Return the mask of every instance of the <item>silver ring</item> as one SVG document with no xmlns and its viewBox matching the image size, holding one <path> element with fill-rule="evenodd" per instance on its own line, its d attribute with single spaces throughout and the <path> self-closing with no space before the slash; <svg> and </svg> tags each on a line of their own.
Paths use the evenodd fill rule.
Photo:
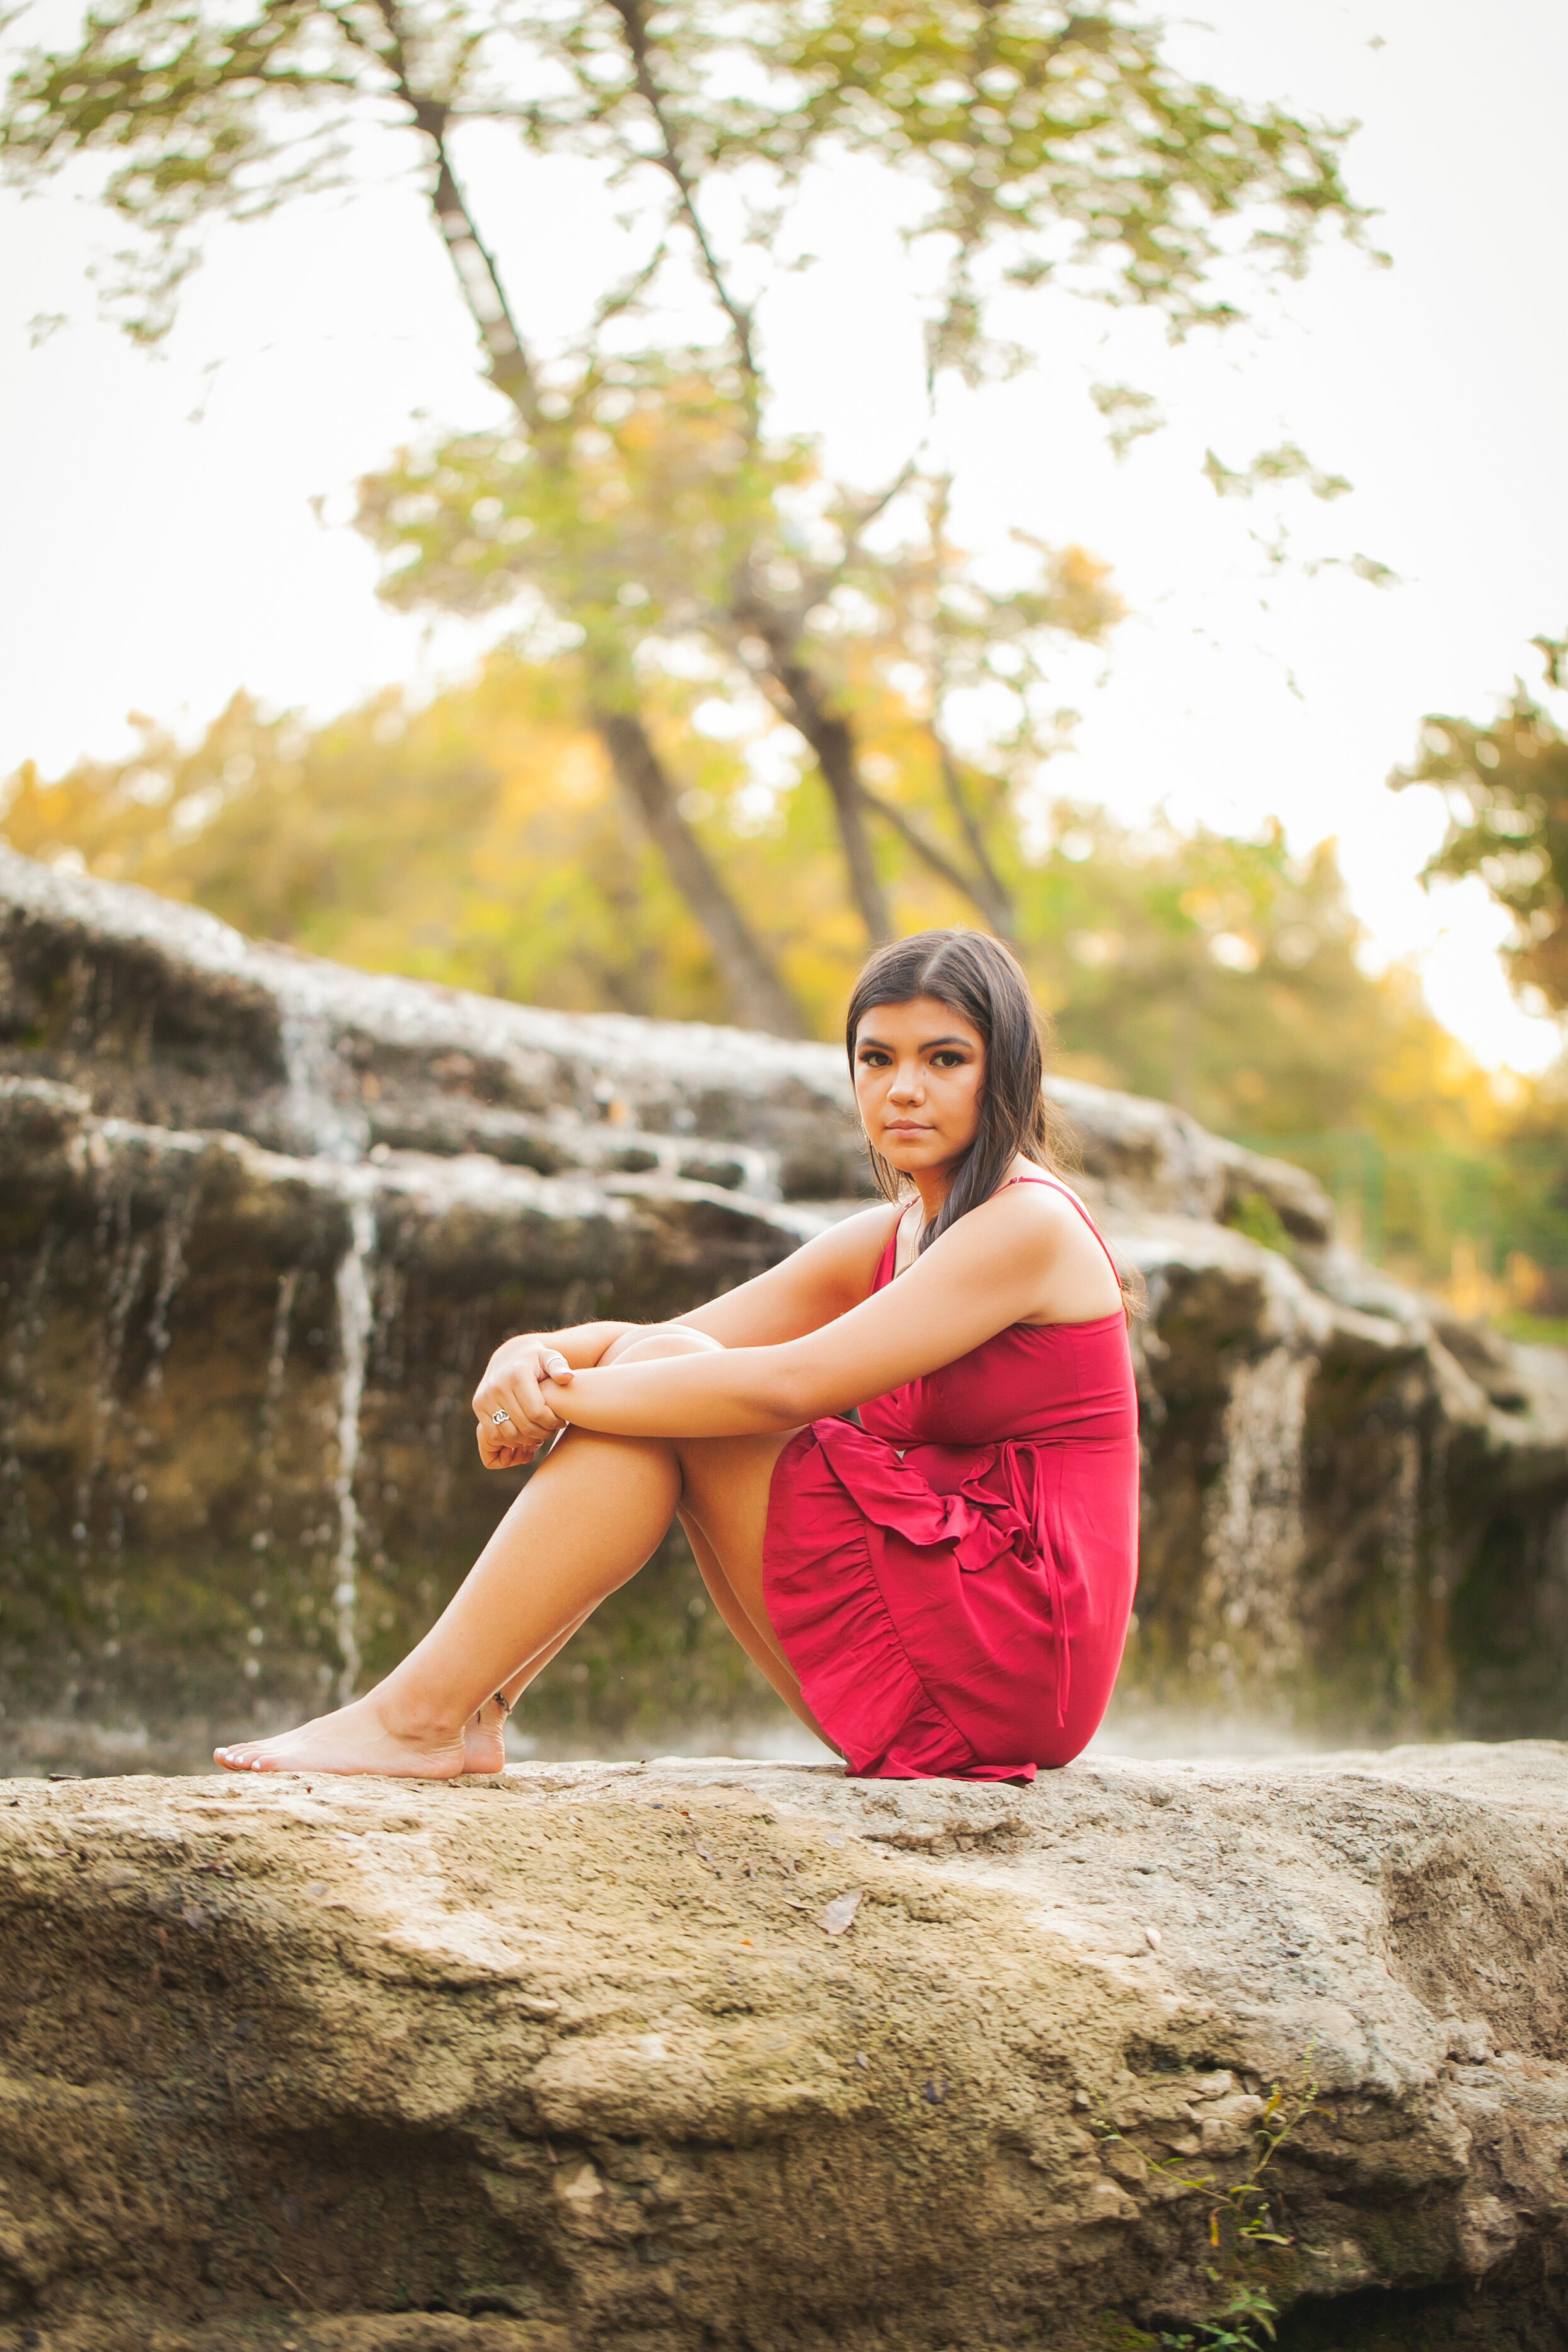
<svg viewBox="0 0 1568 2352">
<path fill-rule="evenodd" d="M 499 1425 L 504 1423 L 510 1423 L 511 1417 L 506 1410 L 502 1409 L 492 1413 L 492 1424 Z"/>
</svg>

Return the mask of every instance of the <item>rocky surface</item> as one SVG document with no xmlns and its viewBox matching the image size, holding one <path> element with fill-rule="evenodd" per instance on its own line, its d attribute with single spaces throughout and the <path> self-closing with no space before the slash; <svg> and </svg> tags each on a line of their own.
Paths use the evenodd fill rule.
<svg viewBox="0 0 1568 2352">
<path fill-rule="evenodd" d="M 482 1543 L 510 1489 L 476 1466 L 466 1401 L 489 1349 L 509 1331 L 595 1315 L 668 1316 L 768 1265 L 853 1202 L 866 1182 L 840 1052 L 733 1031 L 541 1011 L 340 968 L 247 940 L 204 913 L 31 863 L 0 847 L 0 1758 L 18 1770 L 80 1758 L 188 1765 L 214 1738 L 289 1717 L 383 1667 L 421 1628 Z M 1081 1145 L 1084 1189 L 1125 1260 L 1145 1273 L 1152 1313 L 1138 1332 L 1147 1492 L 1140 1612 L 1117 1705 L 1118 1737 L 1158 1742 L 1198 1715 L 1234 1737 L 1388 1738 L 1420 1732 L 1555 1733 L 1568 1727 L 1568 1358 L 1516 1347 L 1378 1277 L 1334 1245 L 1330 1203 L 1302 1171 L 1240 1150 L 1165 1106 L 1058 1081 Z M 548 1747 L 632 1752 L 703 1727 L 762 1724 L 771 1703 L 710 1615 L 678 1547 L 605 1609 L 531 1697 L 526 1736 Z"/>
<path fill-rule="evenodd" d="M 837 1769 L 677 1761 L 513 1769 L 503 1780 L 440 1786 L 294 1779 L 13 1782 L 0 1790 L 0 2000 L 5 2048 L 0 2342 L 5 2352 L 695 2352 L 699 2350 L 1133 2352 L 1196 2327 L 1243 2291 L 1282 2310 L 1285 2346 L 1547 2352 L 1568 2342 L 1568 1748 L 1531 1744 L 1408 1750 L 1279 1766 L 1080 1764 L 1027 1789 L 846 1781 Z M 1268 2228 L 1238 2244 L 1238 2214 Z"/>
</svg>

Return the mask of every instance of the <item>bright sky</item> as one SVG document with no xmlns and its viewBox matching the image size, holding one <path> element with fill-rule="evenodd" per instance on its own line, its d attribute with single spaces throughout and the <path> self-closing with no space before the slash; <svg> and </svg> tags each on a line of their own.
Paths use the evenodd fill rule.
<svg viewBox="0 0 1568 2352">
<path fill-rule="evenodd" d="M 1562 464 L 1568 314 L 1559 296 L 1568 169 L 1560 104 L 1568 80 L 1568 14 L 1556 0 L 1495 0 L 1483 24 L 1461 0 L 1324 0 L 1290 9 L 1224 0 L 1171 37 L 1183 63 L 1226 86 L 1360 122 L 1348 173 L 1394 268 L 1330 245 L 1305 280 L 1271 298 L 1258 330 L 1170 350 L 1154 322 L 1037 295 L 1009 323 L 1042 357 L 1020 380 L 945 405 L 936 438 L 958 468 L 960 535 L 984 557 L 1016 526 L 1107 557 L 1131 612 L 1107 661 L 1063 677 L 1085 720 L 1056 785 L 1132 816 L 1163 801 L 1179 819 L 1247 830 L 1277 814 L 1301 847 L 1332 833 L 1377 956 L 1420 955 L 1433 1008 L 1489 1065 L 1542 1066 L 1557 1033 L 1511 1005 L 1492 948 L 1505 927 L 1475 885 L 1429 899 L 1413 877 L 1442 826 L 1434 795 L 1383 789 L 1428 709 L 1487 715 L 1517 670 L 1539 677 L 1529 637 L 1568 625 L 1568 472 Z M 433 629 L 377 605 L 374 556 L 344 523 L 353 480 L 431 419 L 458 426 L 490 422 L 497 404 L 475 377 L 472 338 L 417 195 L 393 184 L 221 234 L 162 357 L 141 355 L 97 319 L 89 272 L 115 235 L 79 186 L 61 184 L 36 202 L 0 197 L 0 471 L 8 556 L 0 579 L 0 773 L 28 755 L 49 770 L 127 748 L 130 709 L 194 730 L 238 687 L 321 717 L 393 678 L 423 688 L 464 671 L 476 642 L 454 623 Z M 836 464 L 861 482 L 884 478 L 920 429 L 893 231 L 865 176 L 849 168 L 810 199 L 800 241 L 826 256 L 764 315 L 784 426 L 825 429 Z M 466 160 L 470 186 L 503 252 L 526 327 L 565 330 L 614 233 L 586 166 L 535 166 L 477 141 Z M 1215 498 L 1197 470 L 1209 446 L 1233 467 L 1288 437 L 1356 489 L 1328 507 L 1293 488 L 1268 511 Z M 1086 395 L 1090 381 L 1133 383 L 1156 394 L 1169 425 L 1117 465 Z M 1298 557 L 1372 555 L 1399 576 L 1381 591 L 1341 570 L 1271 572 L 1250 534 L 1281 515 Z M 34 349 L 34 320 L 65 317 Z"/>
</svg>

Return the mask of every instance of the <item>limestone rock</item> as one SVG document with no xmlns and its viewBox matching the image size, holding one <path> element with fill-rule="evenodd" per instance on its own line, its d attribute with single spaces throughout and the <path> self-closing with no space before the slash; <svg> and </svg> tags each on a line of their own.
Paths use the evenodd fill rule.
<svg viewBox="0 0 1568 2352">
<path fill-rule="evenodd" d="M 1561 2343 L 1568 2193 L 1568 1748 L 1533 1742 L 1258 1766 L 1079 1764 L 1028 1788 L 846 1781 L 837 1769 L 700 1762 L 534 1767 L 454 1786 L 298 1778 L 8 1784 L 0 1792 L 0 2000 L 5 2054 L 0 2347 L 92 2352 L 466 2347 L 466 2352 L 690 2352 L 716 2346 L 866 2352 L 1100 2352 L 1194 2328 L 1242 2286 L 1312 2326 L 1299 2343 L 1542 2351 Z M 1237 2252 L 1238 2213 L 1268 2231 Z"/>
</svg>

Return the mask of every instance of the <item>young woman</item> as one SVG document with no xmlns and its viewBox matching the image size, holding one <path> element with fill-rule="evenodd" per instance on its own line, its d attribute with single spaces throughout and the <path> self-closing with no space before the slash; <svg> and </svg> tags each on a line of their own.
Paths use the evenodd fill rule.
<svg viewBox="0 0 1568 2352">
<path fill-rule="evenodd" d="M 474 1399 L 480 1455 L 493 1468 L 543 1459 L 441 1618 L 402 1664 L 365 1697 L 285 1736 L 217 1749 L 228 1768 L 445 1777 L 501 1769 L 506 1713 L 604 1597 L 637 1572 L 679 1514 L 715 1605 L 774 1690 L 859 1776 L 1022 1778 L 1077 1756 L 1101 1720 L 1120 1663 L 1136 1580 L 1138 1419 L 1121 1280 L 1084 1205 L 1054 1171 L 1037 1024 L 1023 972 L 1006 950 L 984 935 L 938 930 L 884 948 L 859 976 L 847 1020 L 857 1103 L 885 1202 L 837 1223 L 773 1269 L 672 1324 L 647 1329 L 609 1321 L 509 1340 L 493 1356 Z"/>
</svg>

